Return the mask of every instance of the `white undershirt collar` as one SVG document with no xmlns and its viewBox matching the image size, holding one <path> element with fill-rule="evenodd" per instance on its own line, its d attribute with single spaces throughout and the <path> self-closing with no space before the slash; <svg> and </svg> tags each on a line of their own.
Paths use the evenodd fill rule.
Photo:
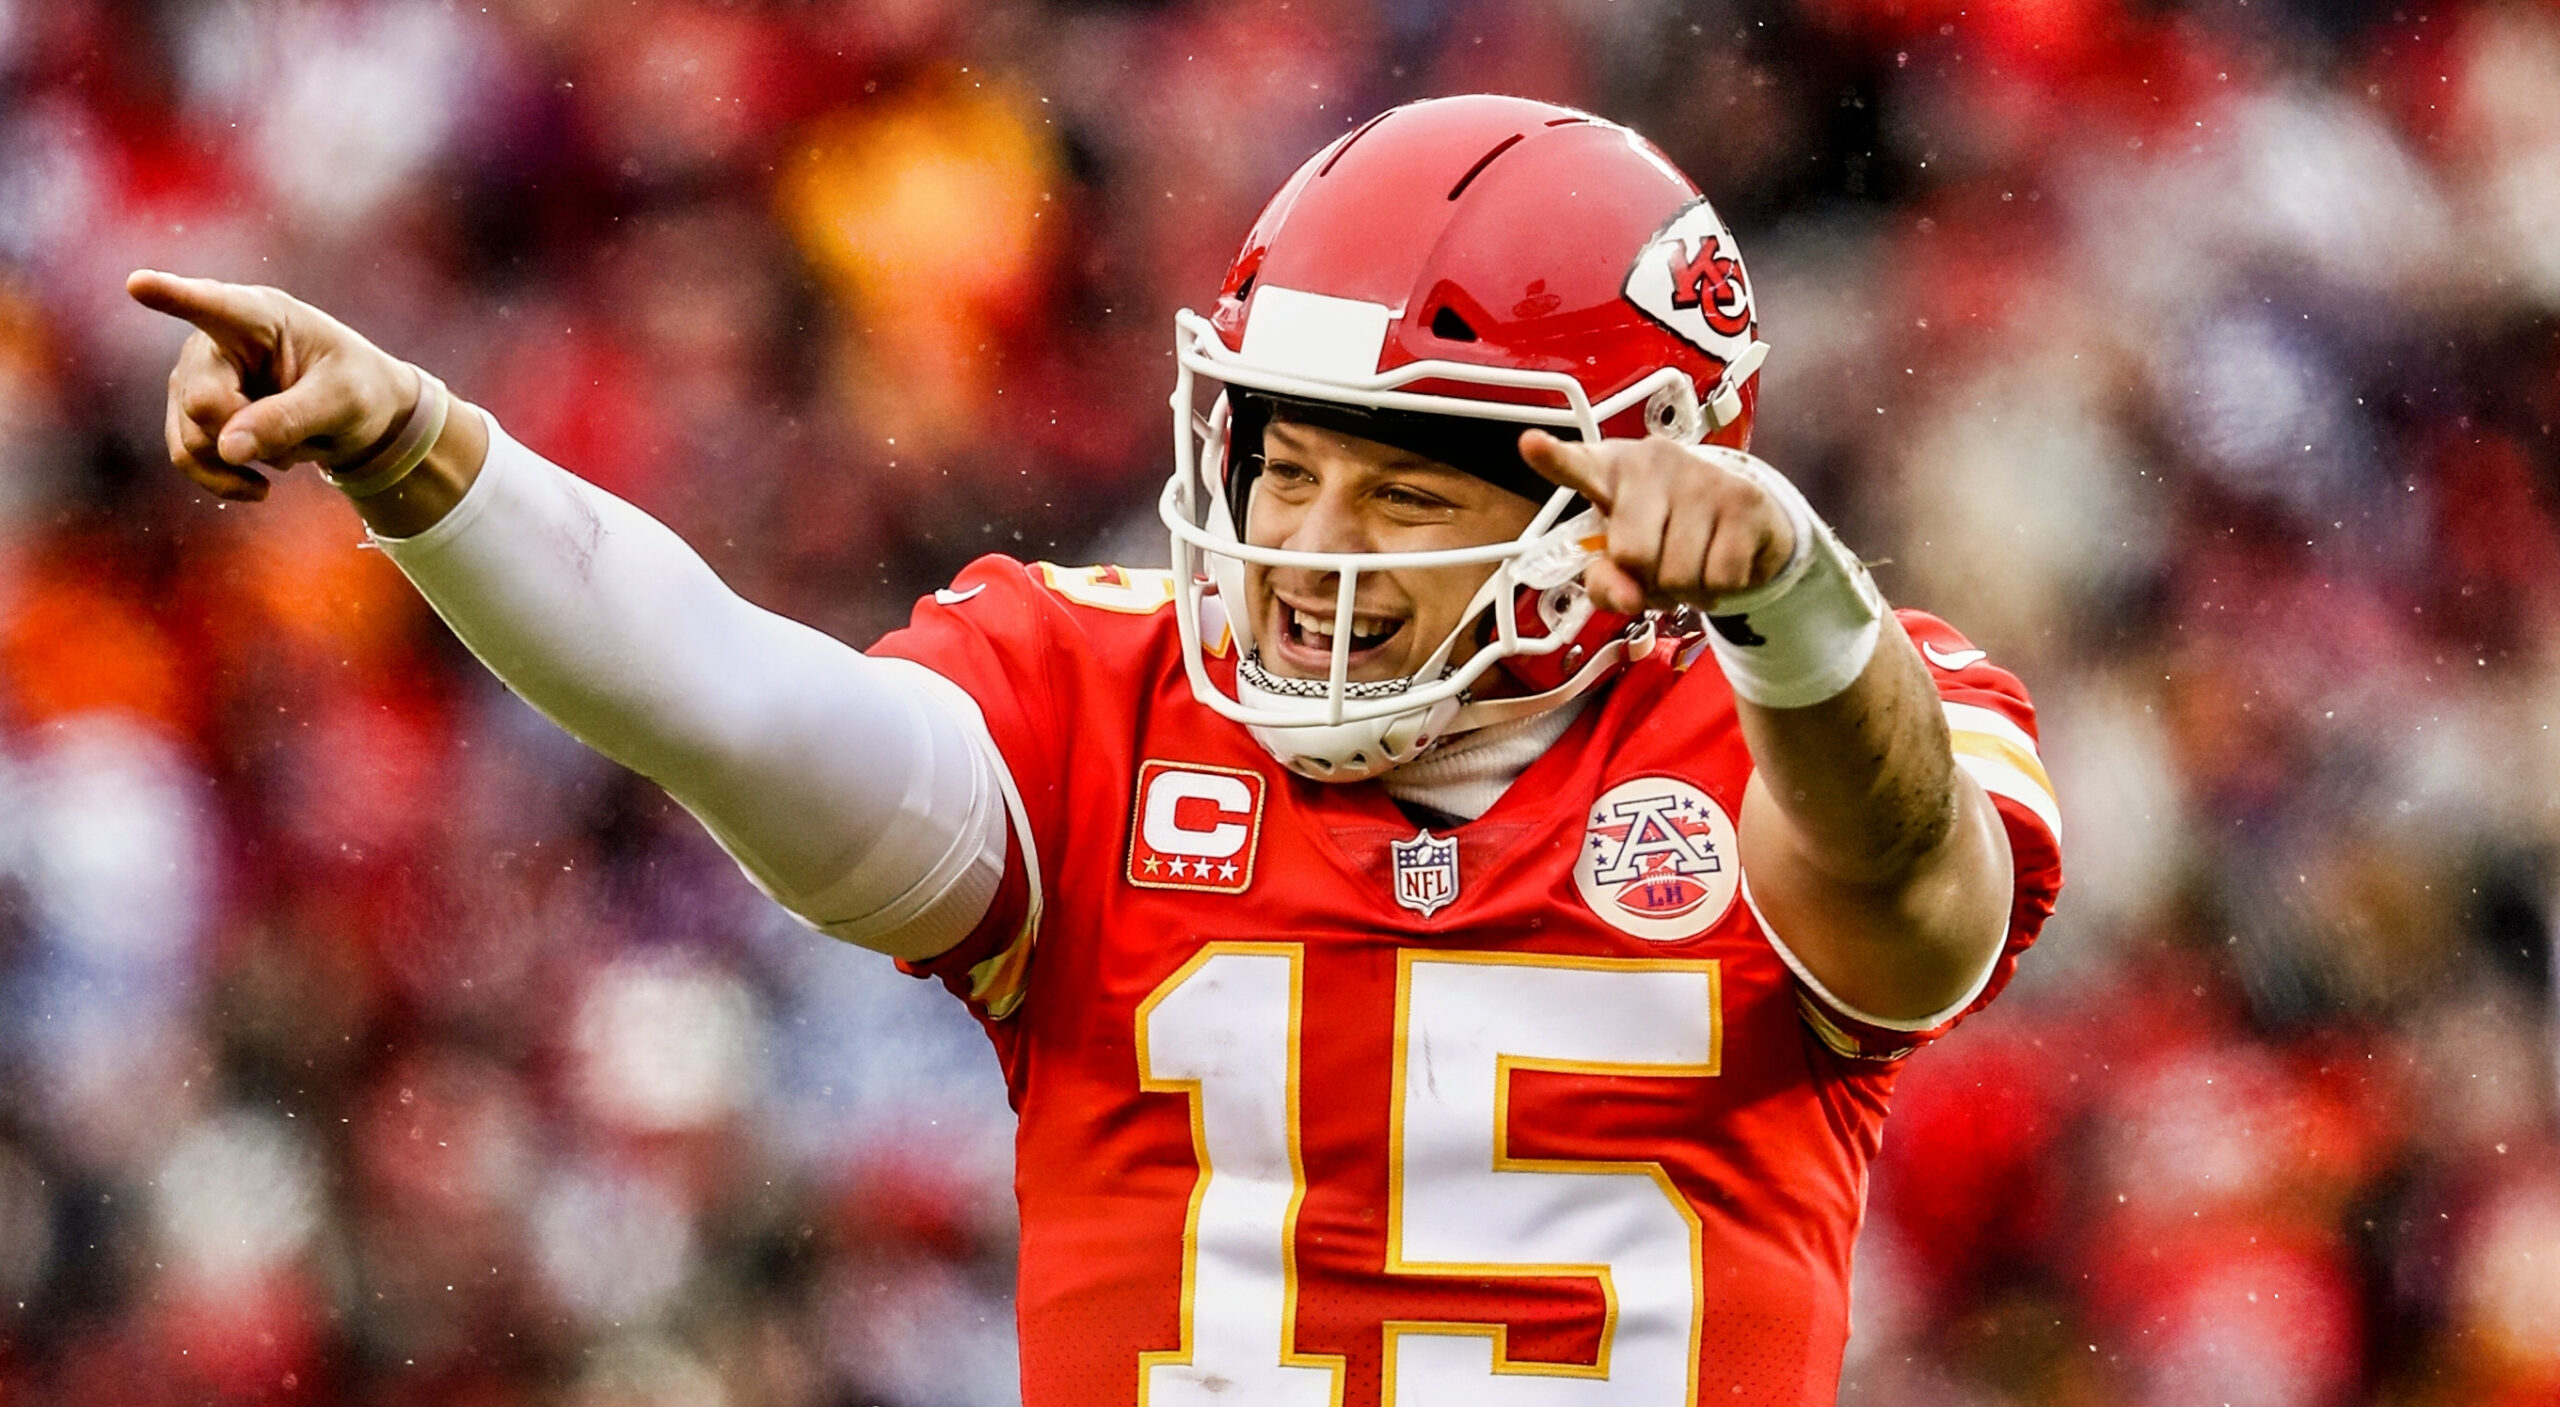
<svg viewBox="0 0 2560 1407">
<path fill-rule="evenodd" d="M 1422 757 L 1385 773 L 1381 780 L 1392 799 L 1471 821 L 1490 809 L 1508 787 L 1569 728 L 1586 699 L 1579 696 L 1543 713 L 1486 727 L 1451 738 Z"/>
</svg>

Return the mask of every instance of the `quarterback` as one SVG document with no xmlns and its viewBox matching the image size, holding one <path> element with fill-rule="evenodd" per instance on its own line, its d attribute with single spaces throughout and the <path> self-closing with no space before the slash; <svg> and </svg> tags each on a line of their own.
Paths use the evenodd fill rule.
<svg viewBox="0 0 2560 1407">
<path fill-rule="evenodd" d="M 1309 157 L 1253 226 L 1208 315 L 1177 315 L 1168 571 L 979 560 L 865 652 L 740 601 L 666 527 L 542 459 L 424 373 L 278 290 L 137 272 L 132 295 L 195 324 L 170 381 L 168 447 L 179 469 L 226 498 L 262 497 L 265 466 L 318 463 L 463 642 L 522 695 L 595 747 L 661 782 L 775 899 L 811 926 L 947 982 L 985 1024 L 1017 1108 L 1023 1397 L 1033 1407 L 1661 1407 L 1832 1402 L 1847 1330 L 1851 1248 L 1900 1062 L 1998 992 L 2059 887 L 2058 816 L 2022 686 L 1941 621 L 1886 606 L 1864 568 L 1781 473 L 1747 453 L 1766 344 L 1734 239 L 1688 179 L 1626 128 L 1529 100 L 1465 96 L 1393 109 Z"/>
</svg>

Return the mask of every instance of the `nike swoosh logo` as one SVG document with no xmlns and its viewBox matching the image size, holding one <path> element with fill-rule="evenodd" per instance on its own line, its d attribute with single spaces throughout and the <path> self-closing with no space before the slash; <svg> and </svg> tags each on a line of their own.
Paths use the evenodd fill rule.
<svg viewBox="0 0 2560 1407">
<path fill-rule="evenodd" d="M 983 591 L 985 587 L 983 583 L 963 591 L 955 591 L 948 588 L 937 589 L 933 594 L 936 602 L 944 606 L 956 606 L 969 600 Z"/>
<path fill-rule="evenodd" d="M 1958 672 L 1987 658 L 1987 652 L 1979 649 L 1965 649 L 1952 652 L 1942 652 L 1932 644 L 1924 641 L 1921 645 L 1921 650 L 1930 663 L 1947 672 Z"/>
</svg>

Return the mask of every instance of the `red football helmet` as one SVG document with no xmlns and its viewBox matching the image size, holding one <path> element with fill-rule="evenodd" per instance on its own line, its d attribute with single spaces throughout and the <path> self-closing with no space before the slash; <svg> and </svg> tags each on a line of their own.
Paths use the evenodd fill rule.
<svg viewBox="0 0 2560 1407">
<path fill-rule="evenodd" d="M 1517 459 L 1518 428 L 1541 425 L 1566 438 L 1653 436 L 1747 447 L 1763 356 L 1751 286 L 1730 235 L 1691 182 L 1633 131 L 1580 112 L 1524 99 L 1478 95 L 1421 101 L 1380 115 L 1310 157 L 1262 212 L 1226 278 L 1212 317 L 1177 313 L 1176 468 L 1160 505 L 1172 536 L 1187 665 L 1195 693 L 1211 708 L 1246 725 L 1286 766 L 1317 779 L 1354 781 L 1414 758 L 1448 734 L 1552 708 L 1587 689 L 1651 640 L 1649 623 L 1595 612 L 1577 584 L 1598 527 L 1590 512 L 1560 525 L 1575 495 L 1549 487 Z M 1422 553 L 1306 553 L 1245 544 L 1242 511 L 1272 405 L 1459 465 L 1546 504 L 1519 539 L 1472 548 Z M 1340 573 L 1332 678 L 1287 680 L 1259 668 L 1249 610 L 1223 610 L 1240 662 L 1232 695 L 1212 681 L 1202 656 L 1202 589 L 1240 602 L 1246 562 Z M 1348 681 L 1356 577 L 1360 571 L 1496 563 L 1465 618 L 1419 672 L 1403 680 Z M 1470 700 L 1468 690 L 1498 663 L 1531 692 L 1516 697 Z M 1447 660 L 1470 629 L 1490 638 L 1454 670 Z M 1223 387 L 1205 416 L 1197 408 L 1196 377 Z"/>
</svg>

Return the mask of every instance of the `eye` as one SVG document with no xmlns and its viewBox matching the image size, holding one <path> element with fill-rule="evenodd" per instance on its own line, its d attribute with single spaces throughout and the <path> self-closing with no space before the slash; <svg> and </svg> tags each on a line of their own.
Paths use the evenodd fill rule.
<svg viewBox="0 0 2560 1407">
<path fill-rule="evenodd" d="M 1380 501 L 1392 507 L 1406 510 L 1423 512 L 1445 510 L 1453 506 L 1445 499 L 1429 491 L 1405 484 L 1388 484 L 1380 488 L 1377 495 Z"/>
<path fill-rule="evenodd" d="M 1312 475 L 1306 468 L 1292 461 L 1267 459 L 1261 456 L 1254 456 L 1252 463 L 1258 467 L 1252 478 L 1257 487 L 1279 488 L 1312 482 Z"/>
</svg>

